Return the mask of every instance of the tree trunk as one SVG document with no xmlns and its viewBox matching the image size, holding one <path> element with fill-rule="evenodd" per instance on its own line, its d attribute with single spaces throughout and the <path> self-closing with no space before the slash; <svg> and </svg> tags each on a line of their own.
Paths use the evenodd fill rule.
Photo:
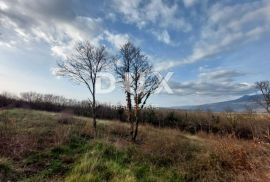
<svg viewBox="0 0 270 182">
<path fill-rule="evenodd" d="M 135 131 L 133 133 L 132 140 L 135 141 L 136 141 L 136 139 L 138 132 L 139 118 L 139 104 L 138 106 L 139 102 L 138 104 L 138 99 L 139 98 L 135 97 L 135 114 L 134 112 L 135 118 Z"/>
<path fill-rule="evenodd" d="M 92 108 L 92 112 L 93 122 L 93 126 L 96 132 L 96 110 L 95 101 L 93 101 Z"/>
<path fill-rule="evenodd" d="M 132 140 L 135 141 L 136 141 L 137 136 L 138 132 L 139 120 L 136 116 L 135 123 L 135 129 L 134 134 Z"/>
<path fill-rule="evenodd" d="M 130 132 L 131 136 L 133 136 L 134 130 L 134 123 L 132 117 L 132 109 L 131 98 L 131 94 L 127 91 L 126 90 L 127 108 L 127 119 L 130 124 Z"/>
<path fill-rule="evenodd" d="M 95 131 L 95 135 L 97 135 L 97 130 L 96 115 L 96 103 L 95 92 L 95 88 L 93 84 L 93 91 L 92 100 L 93 98 L 92 107 L 92 112 L 93 122 L 93 126 Z"/>
</svg>

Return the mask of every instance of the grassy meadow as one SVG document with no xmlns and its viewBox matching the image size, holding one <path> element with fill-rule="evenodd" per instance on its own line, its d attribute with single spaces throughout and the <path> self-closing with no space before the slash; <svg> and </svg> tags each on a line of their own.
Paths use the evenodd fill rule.
<svg viewBox="0 0 270 182">
<path fill-rule="evenodd" d="M 232 135 L 220 136 L 209 133 L 199 132 L 194 135 L 176 129 L 155 127 L 145 124 L 140 126 L 138 139 L 136 143 L 131 142 L 129 138 L 129 124 L 117 121 L 98 120 L 98 127 L 96 137 L 90 118 L 80 117 L 65 113 L 57 113 L 31 110 L 27 109 L 2 109 L 0 113 L 0 181 L 16 181 L 33 182 L 40 181 L 99 182 L 103 181 L 122 182 L 181 181 L 270 181 L 270 144 L 249 140 L 238 139 Z"/>
</svg>

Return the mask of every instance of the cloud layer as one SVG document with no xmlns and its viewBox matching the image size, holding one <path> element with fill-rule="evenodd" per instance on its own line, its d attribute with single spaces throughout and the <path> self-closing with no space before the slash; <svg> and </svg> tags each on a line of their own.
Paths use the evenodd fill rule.
<svg viewBox="0 0 270 182">
<path fill-rule="evenodd" d="M 118 48 L 120 44 L 123 44 L 129 38 L 127 34 L 116 34 L 112 33 L 103 26 L 103 20 L 100 18 L 94 18 L 87 16 L 81 16 L 76 14 L 71 0 L 38 0 L 18 1 L 20 0 L 4 1 L 0 0 L 0 24 L 1 26 L 0 31 L 4 39 L 0 40 L 0 45 L 11 47 L 21 46 L 25 44 L 29 45 L 34 42 L 46 42 L 51 48 L 52 54 L 56 56 L 65 57 L 77 41 L 91 40 L 92 44 L 98 45 L 102 41 L 107 41 Z"/>
<path fill-rule="evenodd" d="M 162 0 L 152 0 L 148 1 L 136 0 L 131 1 L 119 0 L 114 0 L 113 7 L 117 12 L 122 14 L 127 22 L 136 24 L 140 28 L 142 28 L 149 25 L 153 25 L 157 26 L 161 28 L 166 28 L 170 27 L 179 31 L 190 31 L 191 25 L 182 17 L 178 15 L 179 5 L 175 2 L 171 5 L 167 4 Z"/>
<path fill-rule="evenodd" d="M 174 61 L 165 61 L 157 65 L 157 70 L 165 70 L 177 66 L 188 64 L 192 64 L 197 62 L 201 60 L 207 59 L 221 53 L 231 50 L 244 44 L 255 40 L 259 38 L 264 34 L 270 31 L 270 1 L 266 0 L 261 1 L 253 1 L 242 4 L 235 4 L 233 5 L 224 3 L 222 1 L 211 6 L 206 15 L 206 18 L 201 29 L 199 38 L 194 44 L 190 55 L 180 60 Z"/>
<path fill-rule="evenodd" d="M 232 96 L 240 96 L 248 94 L 254 93 L 255 89 L 254 88 L 254 84 L 246 83 L 245 82 L 241 83 L 235 82 L 238 77 L 242 77 L 248 74 L 240 72 L 234 70 L 224 69 L 204 69 L 200 71 L 197 80 L 184 82 L 182 83 L 175 82 L 169 83 L 176 95 L 184 96 L 191 95 L 198 95 L 211 97 Z"/>
</svg>

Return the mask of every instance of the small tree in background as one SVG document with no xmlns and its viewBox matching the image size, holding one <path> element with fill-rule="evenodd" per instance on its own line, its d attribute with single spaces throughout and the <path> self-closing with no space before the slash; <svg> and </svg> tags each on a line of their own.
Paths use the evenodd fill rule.
<svg viewBox="0 0 270 182">
<path fill-rule="evenodd" d="M 73 54 L 64 61 L 59 62 L 58 65 L 59 69 L 57 71 L 58 75 L 67 77 L 76 82 L 84 84 L 88 89 L 91 95 L 92 99 L 90 99 L 92 108 L 93 126 L 96 132 L 96 83 L 99 73 L 105 70 L 109 63 L 110 59 L 108 54 L 104 46 L 99 47 L 95 47 L 91 45 L 88 41 L 78 43 L 75 47 Z"/>
<path fill-rule="evenodd" d="M 269 81 L 262 81 L 254 83 L 256 84 L 256 88 L 261 92 L 262 96 L 262 99 L 260 96 L 257 100 L 258 103 L 265 108 L 268 113 L 270 113 L 270 85 Z"/>
</svg>

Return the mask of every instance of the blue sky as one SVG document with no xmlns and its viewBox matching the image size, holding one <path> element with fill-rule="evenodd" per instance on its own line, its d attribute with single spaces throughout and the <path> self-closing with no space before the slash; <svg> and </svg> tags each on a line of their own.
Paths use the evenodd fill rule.
<svg viewBox="0 0 270 182">
<path fill-rule="evenodd" d="M 171 94 L 163 93 L 152 97 L 149 103 L 156 106 L 169 106 L 199 104 L 227 100 L 254 93 L 253 83 L 256 81 L 269 79 L 270 75 L 269 69 L 270 65 L 270 0 L 198 0 L 134 0 L 130 1 L 124 0 L 45 0 L 0 0 L 0 92 L 7 91 L 17 94 L 27 91 L 32 91 L 62 95 L 69 98 L 84 99 L 88 98 L 89 94 L 83 86 L 77 85 L 64 78 L 58 78 L 52 74 L 58 60 L 64 59 L 71 52 L 72 48 L 77 41 L 88 40 L 95 46 L 106 45 L 111 52 L 116 52 L 123 43 L 130 40 L 140 47 L 154 65 L 155 69 L 165 74 L 170 71 L 175 73 L 169 83 L 175 93 Z M 99 101 L 116 104 L 125 102 L 120 87 L 113 92 L 109 94 L 98 94 Z"/>
</svg>

